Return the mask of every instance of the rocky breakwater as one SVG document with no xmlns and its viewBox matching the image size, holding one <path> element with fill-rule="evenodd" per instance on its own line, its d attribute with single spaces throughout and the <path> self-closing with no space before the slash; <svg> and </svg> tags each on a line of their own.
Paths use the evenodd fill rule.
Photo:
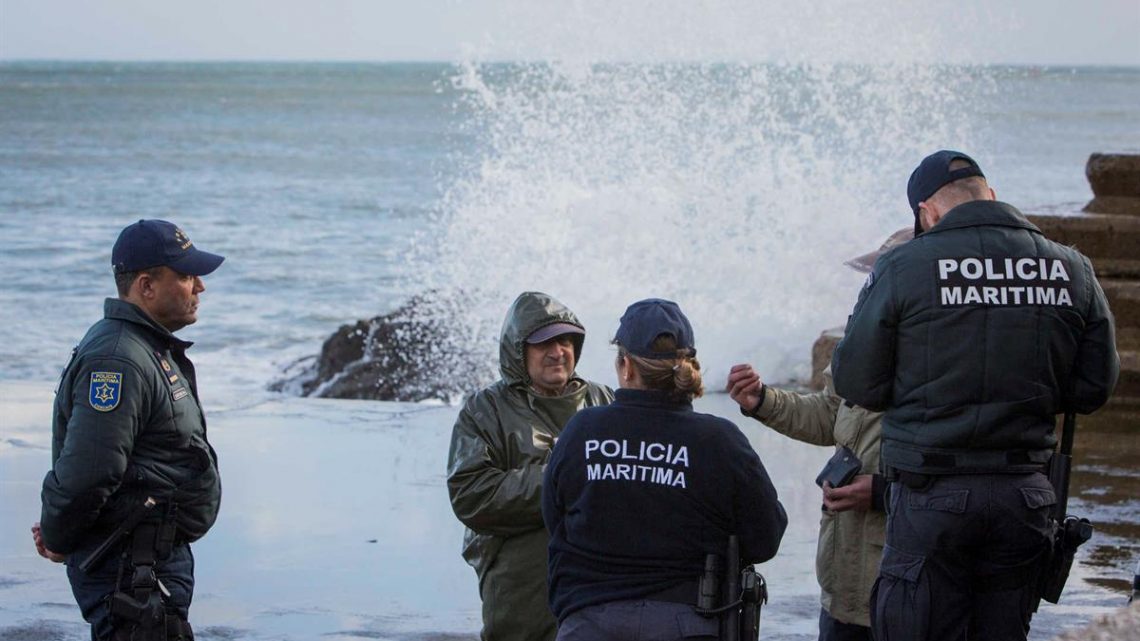
<svg viewBox="0 0 1140 641">
<path fill-rule="evenodd" d="M 1028 216 L 1048 237 L 1058 242 L 1074 246 L 1090 258 L 1116 320 L 1117 346 L 1121 361 L 1121 375 L 1114 395 L 1106 409 L 1111 412 L 1130 414 L 1133 420 L 1140 420 L 1140 155 L 1110 154 L 1092 154 L 1088 161 L 1085 171 L 1095 197 L 1084 208 L 1082 214 L 1074 216 L 1055 216 L 1033 215 Z"/>
<path fill-rule="evenodd" d="M 1111 414 L 1114 421 L 1140 421 L 1140 155 L 1098 154 L 1090 155 L 1085 171 L 1095 197 L 1082 210 L 1071 215 L 1026 215 L 1051 239 L 1075 247 L 1090 258 L 1116 320 L 1117 344 L 1121 359 L 1121 376 L 1114 395 L 1104 413 Z M 843 335 L 843 327 L 825 330 L 813 346 L 812 353 L 813 374 L 810 385 L 813 389 L 822 389 L 821 371 L 828 365 L 835 346 Z"/>
</svg>

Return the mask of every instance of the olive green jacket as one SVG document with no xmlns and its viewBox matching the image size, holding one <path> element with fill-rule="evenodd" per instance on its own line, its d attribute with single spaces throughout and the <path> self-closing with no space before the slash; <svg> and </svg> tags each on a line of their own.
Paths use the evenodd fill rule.
<svg viewBox="0 0 1140 641">
<path fill-rule="evenodd" d="M 93 325 L 76 349 L 61 378 L 54 405 L 52 467 L 43 481 L 41 523 L 46 548 L 63 554 L 98 542 L 149 496 L 165 505 L 178 504 L 175 515 L 179 541 L 196 541 L 214 524 L 220 504 L 221 486 L 216 454 L 207 440 L 205 419 L 198 399 L 195 372 L 184 351 L 192 344 L 174 336 L 134 305 L 118 299 L 106 299 L 104 319 Z"/>
<path fill-rule="evenodd" d="M 849 511 L 835 513 L 823 511 L 817 550 L 817 577 L 822 589 L 822 605 L 833 618 L 845 623 L 868 626 L 870 593 L 877 576 L 885 538 L 886 514 L 879 511 Z M 824 371 L 826 388 L 818 393 L 802 394 L 765 386 L 765 399 L 752 416 L 778 432 L 800 441 L 823 446 L 848 447 L 856 453 L 862 463 L 861 475 L 879 473 L 881 420 L 882 415 L 846 402 L 834 393 L 830 368 Z"/>
<path fill-rule="evenodd" d="M 447 484 L 454 513 L 466 527 L 462 556 L 476 571 L 484 601 L 484 639 L 527 638 L 519 633 L 536 614 L 553 621 L 546 607 L 546 534 L 541 514 L 541 489 L 543 473 L 552 445 L 573 412 L 584 407 L 607 404 L 614 398 L 611 389 L 574 376 L 565 395 L 548 399 L 532 393 L 524 359 L 525 338 L 539 328 L 557 322 L 583 326 L 569 309 L 548 295 L 529 292 L 520 296 L 509 310 L 500 337 L 500 380 L 468 397 L 454 425 L 449 454 Z M 501 586 L 486 586 L 505 574 L 527 574 L 531 579 L 540 580 L 538 594 L 504 594 Z M 498 630 L 506 630 L 509 636 L 496 633 L 488 619 L 488 595 L 496 595 L 495 611 L 512 612 L 516 620 L 499 622 Z M 518 604 L 533 602 L 546 612 L 528 612 Z M 520 579 L 507 577 L 502 584 L 522 584 Z M 576 358 L 582 353 L 580 336 L 575 345 Z"/>
</svg>

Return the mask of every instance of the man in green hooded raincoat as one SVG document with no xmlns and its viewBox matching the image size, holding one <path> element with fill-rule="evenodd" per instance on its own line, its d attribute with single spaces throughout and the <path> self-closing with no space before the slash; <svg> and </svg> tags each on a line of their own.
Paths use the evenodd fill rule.
<svg viewBox="0 0 1140 641">
<path fill-rule="evenodd" d="M 541 491 L 543 473 L 552 445 L 571 416 L 584 407 L 608 404 L 614 396 L 608 387 L 579 378 L 575 372 L 586 331 L 574 313 L 550 295 L 525 291 L 510 306 L 501 332 L 500 351 L 501 380 L 469 396 L 453 427 L 448 466 L 448 488 L 454 513 L 467 527 L 462 556 L 476 570 L 483 607 L 483 641 L 553 641 L 558 626 L 547 605 L 547 535 L 541 515 Z"/>
</svg>

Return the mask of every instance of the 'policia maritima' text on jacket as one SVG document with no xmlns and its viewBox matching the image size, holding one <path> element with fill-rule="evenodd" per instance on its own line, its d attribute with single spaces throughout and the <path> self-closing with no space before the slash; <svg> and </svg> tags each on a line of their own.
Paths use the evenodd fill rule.
<svg viewBox="0 0 1140 641">
<path fill-rule="evenodd" d="M 1090 412 L 1104 404 L 1115 386 L 1119 368 L 1115 344 L 1113 318 L 1089 260 L 1077 251 L 1050 241 L 1012 205 L 980 199 L 954 207 L 929 231 L 879 258 L 853 312 L 832 362 L 835 389 L 842 397 L 869 409 L 884 410 L 882 458 L 887 467 L 922 473 L 1008 472 L 1039 469 L 1055 446 L 1055 416 L 1063 411 Z"/>
<path fill-rule="evenodd" d="M 587 606 L 632 599 L 645 599 L 697 604 L 697 584 L 708 554 L 724 555 L 730 534 L 737 534 L 743 563 L 760 563 L 776 555 L 788 519 L 761 461 L 739 428 L 726 419 L 694 412 L 690 403 L 671 401 L 665 391 L 619 389 L 614 404 L 580 411 L 568 424 L 550 459 L 543 498 L 543 516 L 550 533 L 550 604 L 559 621 Z"/>
<path fill-rule="evenodd" d="M 61 378 L 53 410 L 53 468 L 45 478 L 42 491 L 42 532 L 47 549 L 66 554 L 81 545 L 90 545 L 108 534 L 148 496 L 157 499 L 165 506 L 174 503 L 179 540 L 191 542 L 203 536 L 216 520 L 222 494 L 216 454 L 207 440 L 205 419 L 198 398 L 194 368 L 184 352 L 191 344 L 174 336 L 133 304 L 117 299 L 106 299 L 104 319 L 93 325 L 76 349 Z"/>
<path fill-rule="evenodd" d="M 546 610 L 546 551 L 548 539 L 541 517 L 542 476 L 553 442 L 572 415 L 582 408 L 605 404 L 613 399 L 610 389 L 574 376 L 561 397 L 541 397 L 531 389 L 525 361 L 525 339 L 537 329 L 557 322 L 583 327 L 571 310 L 545 294 L 523 293 L 507 313 L 500 340 L 500 380 L 468 397 L 454 426 L 450 448 L 447 484 L 454 513 L 467 526 L 462 557 L 477 571 L 484 608 L 484 638 L 493 641 L 508 639 L 530 640 L 555 634 L 554 620 Z M 575 357 L 581 355 L 581 336 L 575 336 Z"/>
</svg>

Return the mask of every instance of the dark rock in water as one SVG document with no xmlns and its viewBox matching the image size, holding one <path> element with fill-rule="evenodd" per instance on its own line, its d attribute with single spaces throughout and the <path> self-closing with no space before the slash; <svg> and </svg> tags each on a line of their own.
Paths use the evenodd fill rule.
<svg viewBox="0 0 1140 641">
<path fill-rule="evenodd" d="M 495 372 L 486 365 L 493 362 L 490 350 L 498 348 L 497 341 L 490 345 L 473 337 L 467 341 L 463 337 L 478 334 L 466 325 L 459 304 L 429 293 L 414 298 L 392 313 L 342 326 L 324 342 L 320 354 L 291 365 L 284 377 L 270 387 L 276 391 L 292 391 L 304 396 L 415 402 L 430 399 L 450 401 L 493 380 Z"/>
</svg>

